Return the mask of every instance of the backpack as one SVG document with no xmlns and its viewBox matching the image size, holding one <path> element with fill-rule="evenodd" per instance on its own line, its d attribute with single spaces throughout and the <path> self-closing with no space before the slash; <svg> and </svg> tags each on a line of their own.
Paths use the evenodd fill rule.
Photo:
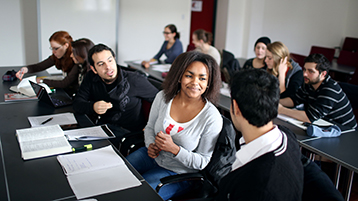
<svg viewBox="0 0 358 201">
<path fill-rule="evenodd" d="M 223 127 L 220 133 L 217 141 L 210 161 L 206 167 L 201 171 L 205 178 L 206 184 L 204 182 L 204 188 L 214 188 L 210 193 L 216 194 L 218 188 L 218 184 L 222 178 L 228 174 L 231 170 L 232 165 L 236 159 L 235 155 L 236 151 L 235 144 L 236 132 L 232 124 L 231 120 L 223 116 Z"/>
</svg>

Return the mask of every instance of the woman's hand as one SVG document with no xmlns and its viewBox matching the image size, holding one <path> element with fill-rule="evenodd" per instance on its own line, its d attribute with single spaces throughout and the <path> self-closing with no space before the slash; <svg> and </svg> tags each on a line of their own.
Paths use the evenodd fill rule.
<svg viewBox="0 0 358 201">
<path fill-rule="evenodd" d="M 287 57 L 284 57 L 286 58 L 280 60 L 280 63 L 278 67 L 279 75 L 279 76 L 281 75 L 285 76 L 287 69 Z"/>
<path fill-rule="evenodd" d="M 278 67 L 279 73 L 278 78 L 280 86 L 280 93 L 282 93 L 286 90 L 285 83 L 286 72 L 288 67 L 287 62 L 287 57 L 284 57 L 286 58 L 280 60 L 280 63 Z"/>
<path fill-rule="evenodd" d="M 141 65 L 145 67 L 145 68 L 149 68 L 150 66 L 150 62 L 148 61 L 142 61 Z"/>
<path fill-rule="evenodd" d="M 26 74 L 28 72 L 28 68 L 27 67 L 23 67 L 16 73 L 16 77 L 21 80 L 22 80 L 22 79 L 25 73 Z"/>
<path fill-rule="evenodd" d="M 42 83 L 43 81 L 43 79 L 41 78 L 36 78 L 36 82 L 38 83 Z"/>
<path fill-rule="evenodd" d="M 154 159 L 155 158 L 159 155 L 160 149 L 153 143 L 151 143 L 148 148 L 148 156 Z"/>
<path fill-rule="evenodd" d="M 171 153 L 175 155 L 177 155 L 180 150 L 180 147 L 173 142 L 172 137 L 168 134 L 166 134 L 161 131 L 159 132 L 158 132 L 155 138 L 155 145 L 160 149 L 164 151 L 170 152 Z"/>
</svg>

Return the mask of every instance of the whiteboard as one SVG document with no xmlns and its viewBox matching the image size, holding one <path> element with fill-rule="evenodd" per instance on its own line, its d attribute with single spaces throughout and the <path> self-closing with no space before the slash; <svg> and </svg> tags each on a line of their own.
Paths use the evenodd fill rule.
<svg viewBox="0 0 358 201">
<path fill-rule="evenodd" d="M 81 38 L 88 38 L 96 44 L 101 43 L 105 44 L 110 47 L 115 51 L 116 49 L 116 24 L 117 0 L 39 0 L 39 33 L 40 61 L 49 57 L 52 53 L 50 49 L 49 38 L 54 32 L 62 30 L 68 32 L 74 40 Z M 57 70 L 53 71 L 54 67 L 48 71 L 54 74 Z"/>
</svg>

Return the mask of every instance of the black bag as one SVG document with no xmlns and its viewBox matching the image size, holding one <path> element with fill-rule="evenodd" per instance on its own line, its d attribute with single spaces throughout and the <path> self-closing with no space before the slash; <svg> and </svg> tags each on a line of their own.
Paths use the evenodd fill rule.
<svg viewBox="0 0 358 201">
<path fill-rule="evenodd" d="M 2 78 L 4 82 L 5 81 L 13 81 L 17 79 L 16 76 L 16 71 L 12 70 L 13 71 L 8 71 L 4 74 Z"/>
<path fill-rule="evenodd" d="M 223 119 L 223 127 L 221 132 L 216 143 L 214 151 L 211 159 L 208 165 L 204 168 L 203 173 L 210 181 L 212 181 L 213 185 L 217 187 L 220 180 L 230 172 L 233 164 L 235 160 L 235 155 L 236 151 L 235 144 L 236 133 L 231 121 L 222 115 Z"/>
</svg>

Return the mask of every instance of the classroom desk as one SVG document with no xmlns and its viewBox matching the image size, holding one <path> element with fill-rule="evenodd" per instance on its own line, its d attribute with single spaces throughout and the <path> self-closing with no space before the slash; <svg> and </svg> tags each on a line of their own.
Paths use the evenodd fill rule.
<svg viewBox="0 0 358 201">
<path fill-rule="evenodd" d="M 15 135 L 15 129 L 31 127 L 26 117 L 32 116 L 68 112 L 73 112 L 72 106 L 56 109 L 51 106 L 41 102 L 35 101 L 22 101 L 13 103 L 6 102 L 0 104 L 0 163 L 0 200 L 77 200 L 69 185 L 66 177 L 62 169 L 55 156 L 25 161 L 21 158 L 21 154 L 18 142 Z M 110 193 L 93 197 L 98 200 L 163 200 L 149 185 L 133 167 L 119 154 L 124 160 L 130 169 L 142 183 L 141 186 Z M 80 126 L 88 126 L 93 125 L 85 115 L 75 115 Z M 111 143 L 107 140 L 91 141 L 94 148 L 98 148 L 106 146 Z M 87 140 L 86 142 L 70 142 L 74 146 L 82 146 L 89 143 Z"/>
<path fill-rule="evenodd" d="M 132 68 L 140 71 L 144 73 L 149 77 L 155 78 L 156 80 L 164 82 L 164 78 L 162 76 L 162 72 L 157 71 L 153 70 L 152 69 L 151 67 L 147 68 L 144 67 L 140 64 L 138 64 L 133 61 L 125 61 L 129 68 Z"/>
<path fill-rule="evenodd" d="M 331 65 L 330 71 L 338 72 L 341 73 L 349 75 L 353 75 L 356 69 L 356 67 L 354 66 L 349 66 L 341 64 L 338 64 L 336 59 L 333 59 Z"/>
<path fill-rule="evenodd" d="M 0 88 L 0 102 L 4 102 L 4 94 L 7 93 L 15 93 L 11 91 L 8 89 L 12 86 L 19 85 L 17 84 L 21 81 L 18 79 L 15 80 L 10 82 L 8 82 L 2 81 L 2 84 Z M 0 67 L 0 72 L 1 78 L 2 80 L 2 76 L 9 70 L 13 70 L 17 71 L 22 67 Z M 31 75 L 44 76 L 49 76 L 49 73 L 46 71 L 40 71 L 42 72 L 32 73 L 28 73 L 24 76 L 26 77 L 33 76 Z M 28 100 L 31 101 L 33 100 Z"/>
</svg>

